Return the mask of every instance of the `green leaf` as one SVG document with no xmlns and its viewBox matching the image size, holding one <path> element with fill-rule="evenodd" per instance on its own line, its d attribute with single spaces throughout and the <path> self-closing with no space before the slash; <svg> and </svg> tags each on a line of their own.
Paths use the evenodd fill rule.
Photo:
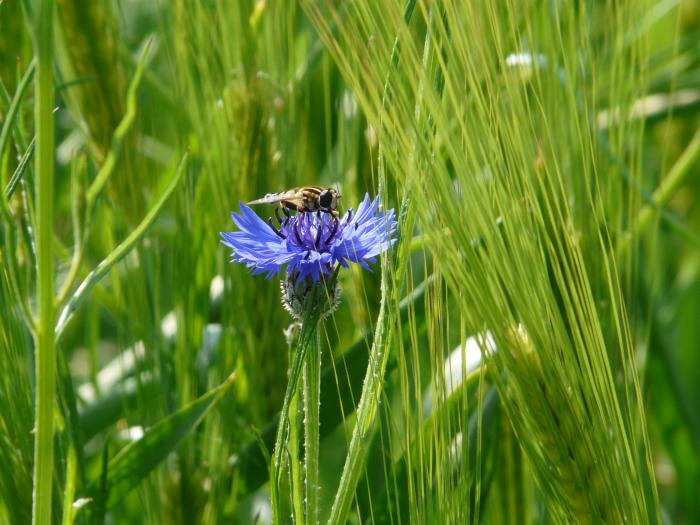
<svg viewBox="0 0 700 525">
<path fill-rule="evenodd" d="M 122 243 L 117 246 L 113 251 L 92 270 L 79 286 L 62 311 L 56 325 L 56 337 L 59 337 L 75 310 L 85 298 L 92 287 L 118 262 L 131 251 L 131 250 L 141 239 L 155 220 L 158 214 L 176 187 L 187 165 L 188 153 L 185 153 L 166 189 L 141 222 Z"/>
<path fill-rule="evenodd" d="M 0 158 L 4 153 L 5 149 L 9 141 L 11 129 L 23 98 L 33 78 L 36 65 L 36 60 L 32 60 L 19 83 L 18 87 L 5 116 L 0 134 Z"/>
<path fill-rule="evenodd" d="M 196 427 L 230 387 L 235 377 L 233 372 L 226 381 L 175 413 L 167 417 L 148 430 L 143 437 L 122 449 L 109 463 L 107 481 L 106 509 L 110 509 L 115 506 L 175 449 Z M 98 492 L 97 484 L 93 483 L 91 491 L 94 495 Z"/>
<path fill-rule="evenodd" d="M 127 107 L 126 112 L 116 129 L 113 135 L 110 149 L 104 162 L 91 185 L 86 194 L 87 207 L 91 207 L 104 187 L 107 181 L 113 172 L 122 147 L 123 141 L 136 117 L 137 111 L 137 96 L 138 88 L 142 79 L 147 57 L 153 39 L 149 39 L 143 47 L 134 75 L 127 91 L 126 104 Z"/>
<path fill-rule="evenodd" d="M 19 162 L 5 190 L 6 197 L 9 199 L 12 195 L 17 185 L 21 179 L 34 151 L 36 142 L 36 137 L 34 137 Z"/>
</svg>

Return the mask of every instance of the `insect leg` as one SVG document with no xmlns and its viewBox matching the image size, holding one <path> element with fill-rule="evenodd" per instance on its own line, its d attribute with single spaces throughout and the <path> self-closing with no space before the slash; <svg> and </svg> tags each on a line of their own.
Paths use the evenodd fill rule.
<svg viewBox="0 0 700 525">
<path fill-rule="evenodd" d="M 289 211 L 286 207 L 282 206 L 282 210 L 286 218 L 284 222 L 284 226 L 286 226 L 289 222 L 291 217 L 291 213 Z"/>
<path fill-rule="evenodd" d="M 282 234 L 280 230 L 275 227 L 272 219 L 273 218 L 269 217 L 267 223 L 270 227 L 280 238 L 285 239 L 286 237 Z"/>
<path fill-rule="evenodd" d="M 277 220 L 278 225 L 281 227 L 282 225 L 282 220 L 279 214 L 279 208 L 275 208 L 275 216 Z"/>
</svg>

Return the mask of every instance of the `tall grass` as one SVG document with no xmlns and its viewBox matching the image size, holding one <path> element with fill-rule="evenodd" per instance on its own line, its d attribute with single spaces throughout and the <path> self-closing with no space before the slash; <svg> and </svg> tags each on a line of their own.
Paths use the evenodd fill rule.
<svg viewBox="0 0 700 525">
<path fill-rule="evenodd" d="M 0 257 L 0 523 L 287 523 L 620 523 L 694 523 L 700 520 L 700 424 L 697 417 L 698 375 L 697 159 L 698 52 L 693 12 L 669 2 L 461 2 L 428 0 L 278 3 L 261 1 L 55 2 L 0 3 L 0 44 Z M 261 194 L 308 183 L 339 186 L 343 210 L 356 205 L 367 190 L 398 211 L 400 239 L 372 271 L 341 269 L 342 304 L 307 345 L 280 304 L 278 285 L 230 264 L 217 232 L 233 229 L 228 212 Z M 284 397 L 297 347 L 312 353 L 295 397 Z"/>
</svg>

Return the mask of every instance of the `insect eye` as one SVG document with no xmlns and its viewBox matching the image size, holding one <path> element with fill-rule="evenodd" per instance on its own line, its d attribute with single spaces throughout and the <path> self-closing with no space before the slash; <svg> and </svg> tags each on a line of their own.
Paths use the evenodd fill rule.
<svg viewBox="0 0 700 525">
<path fill-rule="evenodd" d="M 319 197 L 319 201 L 321 208 L 328 208 L 332 205 L 333 197 L 330 191 L 326 190 L 326 191 L 322 192 Z"/>
</svg>

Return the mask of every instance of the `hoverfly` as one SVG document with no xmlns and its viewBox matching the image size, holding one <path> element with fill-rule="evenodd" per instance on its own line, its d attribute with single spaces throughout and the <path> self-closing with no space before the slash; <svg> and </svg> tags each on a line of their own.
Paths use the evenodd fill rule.
<svg viewBox="0 0 700 525">
<path fill-rule="evenodd" d="M 337 189 L 314 185 L 308 185 L 276 193 L 268 193 L 264 197 L 252 201 L 246 204 L 252 205 L 263 204 L 279 204 L 283 211 L 287 214 L 289 210 L 300 212 L 323 212 L 331 214 L 334 217 L 338 217 L 338 213 L 336 209 L 340 195 Z"/>
</svg>

